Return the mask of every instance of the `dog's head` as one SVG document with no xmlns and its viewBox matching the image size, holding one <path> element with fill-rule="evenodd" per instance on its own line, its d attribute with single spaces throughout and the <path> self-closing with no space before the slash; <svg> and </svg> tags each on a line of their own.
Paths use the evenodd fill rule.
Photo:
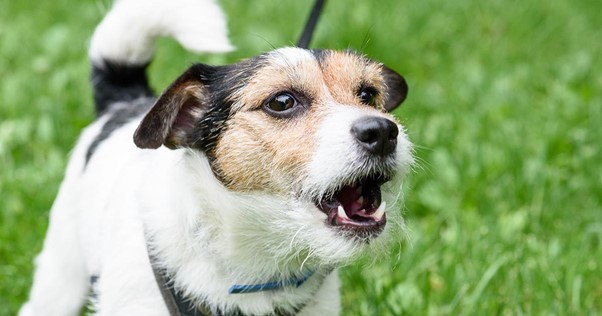
<svg viewBox="0 0 602 316">
<path fill-rule="evenodd" d="M 244 243 L 272 243 L 275 248 L 290 248 L 281 251 L 280 256 L 311 254 L 322 261 L 339 262 L 378 242 L 387 223 L 386 204 L 391 210 L 400 193 L 400 178 L 412 162 L 411 147 L 403 128 L 389 112 L 406 98 L 407 85 L 402 77 L 387 67 L 355 53 L 293 48 L 282 48 L 233 65 L 221 66 L 193 65 L 166 90 L 143 120 L 135 134 L 135 143 L 142 148 L 190 148 L 204 153 L 215 176 L 227 191 L 240 200 L 246 200 L 234 216 L 249 219 L 226 224 L 236 226 L 248 239 Z"/>
</svg>

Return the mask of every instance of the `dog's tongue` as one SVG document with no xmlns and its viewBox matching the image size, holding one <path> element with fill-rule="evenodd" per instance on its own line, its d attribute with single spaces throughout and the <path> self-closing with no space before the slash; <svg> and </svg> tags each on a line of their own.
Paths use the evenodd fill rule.
<svg viewBox="0 0 602 316">
<path fill-rule="evenodd" d="M 361 187 L 357 186 L 354 187 L 350 186 L 346 186 L 341 189 L 336 198 L 340 202 L 344 209 L 348 217 L 353 217 L 351 216 L 357 215 L 365 218 L 368 214 L 367 214 L 364 206 L 365 202 L 362 196 L 361 191 Z"/>
</svg>

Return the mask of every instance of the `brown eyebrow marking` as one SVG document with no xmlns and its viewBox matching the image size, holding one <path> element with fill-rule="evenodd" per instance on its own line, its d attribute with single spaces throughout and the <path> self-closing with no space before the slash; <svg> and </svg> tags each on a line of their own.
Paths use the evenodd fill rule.
<svg viewBox="0 0 602 316">
<path fill-rule="evenodd" d="M 319 57 L 323 75 L 326 84 L 337 102 L 344 104 L 358 104 L 359 100 L 357 94 L 362 85 L 372 87 L 377 91 L 375 103 L 381 107 L 384 105 L 384 92 L 385 86 L 381 72 L 381 68 L 380 64 L 374 62 L 360 55 L 350 52 L 342 52 L 330 51 L 327 53 L 320 53 Z"/>
</svg>

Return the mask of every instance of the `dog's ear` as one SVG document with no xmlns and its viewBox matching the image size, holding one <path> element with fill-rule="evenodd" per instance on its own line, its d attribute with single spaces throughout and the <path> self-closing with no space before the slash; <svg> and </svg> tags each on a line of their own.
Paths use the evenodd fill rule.
<svg viewBox="0 0 602 316">
<path fill-rule="evenodd" d="M 205 81 L 215 71 L 215 67 L 195 63 L 169 86 L 159 97 L 151 109 L 142 120 L 134 135 L 134 143 L 140 148 L 150 148 L 155 149 L 163 145 L 171 149 L 189 146 L 188 136 L 200 118 L 210 106 L 208 92 Z"/>
<path fill-rule="evenodd" d="M 387 89 L 387 93 L 384 107 L 387 111 L 391 112 L 397 107 L 406 99 L 408 92 L 408 87 L 406 82 L 404 78 L 393 70 L 383 65 L 382 68 L 382 74 L 384 78 Z"/>
</svg>

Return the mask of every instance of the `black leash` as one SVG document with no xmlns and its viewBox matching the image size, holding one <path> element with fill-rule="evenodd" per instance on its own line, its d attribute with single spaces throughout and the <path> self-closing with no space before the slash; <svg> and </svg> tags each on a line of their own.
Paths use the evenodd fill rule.
<svg viewBox="0 0 602 316">
<path fill-rule="evenodd" d="M 324 4 L 325 0 L 316 0 L 316 1 L 309 16 L 302 34 L 297 44 L 297 47 L 307 49 L 311 41 L 312 36 L 318 20 Z"/>
</svg>

